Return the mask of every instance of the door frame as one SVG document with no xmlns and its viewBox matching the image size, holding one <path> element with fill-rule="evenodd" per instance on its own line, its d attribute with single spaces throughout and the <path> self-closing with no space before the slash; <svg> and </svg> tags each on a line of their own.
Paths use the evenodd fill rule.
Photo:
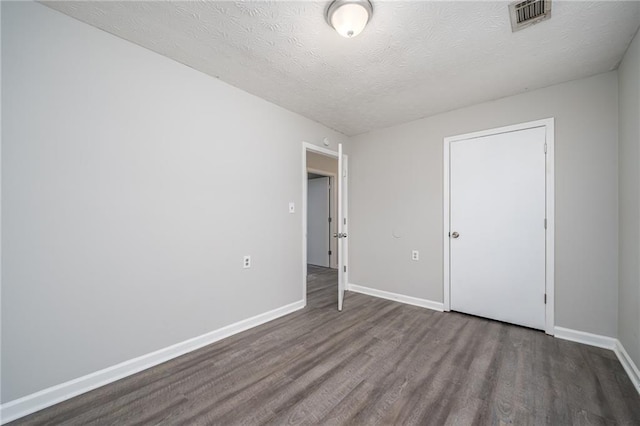
<svg viewBox="0 0 640 426">
<path fill-rule="evenodd" d="M 308 211 L 307 184 L 308 177 L 307 164 L 307 152 L 312 152 L 333 158 L 338 159 L 338 152 L 328 149 L 303 141 L 302 144 L 302 171 L 301 175 L 302 197 L 302 210 L 301 208 L 302 222 L 302 295 L 305 307 L 307 304 L 307 215 Z M 348 179 L 344 181 L 343 208 L 344 218 L 348 217 Z M 344 264 L 348 266 L 348 241 L 344 242 L 345 249 L 343 254 L 344 258 Z M 344 167 L 348 172 L 348 156 L 343 153 L 344 161 Z M 345 287 L 347 286 L 349 269 L 348 267 L 344 274 Z M 337 185 L 338 180 L 336 176 L 336 191 L 338 190 Z M 339 269 L 337 273 L 342 273 Z"/>
<path fill-rule="evenodd" d="M 330 211 L 329 213 L 332 220 L 330 224 L 330 239 L 333 233 L 332 229 L 336 224 L 336 233 L 337 231 L 337 218 L 332 215 L 332 211 L 335 207 L 337 217 L 337 201 L 334 204 L 334 200 L 331 198 L 335 195 L 336 201 L 337 199 L 337 174 L 328 172 L 322 170 L 311 168 L 307 168 L 307 172 L 313 173 L 317 175 L 323 176 L 329 178 L 330 190 Z M 335 255 L 332 250 L 332 256 L 329 261 L 331 269 L 338 269 L 337 248 L 336 244 L 336 251 Z M 332 263 L 336 263 L 335 268 L 333 268 Z M 331 251 L 331 242 L 329 245 Z M 335 262 L 332 261 L 335 259 Z"/>
<path fill-rule="evenodd" d="M 555 307 L 555 285 L 554 281 L 555 259 L 555 202 L 554 179 L 555 174 L 554 163 L 554 117 L 502 127 L 459 135 L 444 138 L 443 151 L 443 241 L 443 299 L 445 311 L 450 311 L 450 292 L 451 288 L 450 275 L 450 239 L 449 235 L 450 221 L 450 146 L 453 142 L 518 131 L 534 128 L 544 127 L 546 132 L 546 180 L 545 184 L 546 196 L 546 212 L 547 226 L 545 240 L 545 288 L 546 294 L 545 317 L 545 333 L 554 335 Z"/>
</svg>

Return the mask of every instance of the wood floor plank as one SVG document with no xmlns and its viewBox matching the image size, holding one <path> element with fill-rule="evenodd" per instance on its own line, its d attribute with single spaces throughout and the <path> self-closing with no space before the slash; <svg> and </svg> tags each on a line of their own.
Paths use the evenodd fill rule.
<svg viewBox="0 0 640 426">
<path fill-rule="evenodd" d="M 640 397 L 613 352 L 557 339 L 533 330 L 457 313 L 442 313 L 359 294 L 346 292 L 344 311 L 337 312 L 337 274 L 334 270 L 309 266 L 307 307 L 301 310 L 13 422 L 17 425 L 63 424 L 68 425 L 138 424 L 203 425 L 321 424 L 326 425 L 374 424 L 433 425 L 563 425 L 567 424 L 626 425 L 640 424 Z"/>
</svg>

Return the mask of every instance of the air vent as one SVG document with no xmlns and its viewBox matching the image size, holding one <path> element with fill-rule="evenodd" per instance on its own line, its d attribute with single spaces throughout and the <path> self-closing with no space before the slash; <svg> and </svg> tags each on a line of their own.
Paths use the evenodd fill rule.
<svg viewBox="0 0 640 426">
<path fill-rule="evenodd" d="M 524 1 L 515 2 L 509 5 L 510 16 L 511 20 L 512 32 L 516 32 L 529 26 L 550 18 L 551 16 L 551 0 L 526 0 Z"/>
</svg>

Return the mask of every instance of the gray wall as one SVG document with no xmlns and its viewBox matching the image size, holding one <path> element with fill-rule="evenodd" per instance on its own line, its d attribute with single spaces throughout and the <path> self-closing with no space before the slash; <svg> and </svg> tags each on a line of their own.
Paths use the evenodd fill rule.
<svg viewBox="0 0 640 426">
<path fill-rule="evenodd" d="M 620 210 L 619 273 L 620 277 L 619 300 L 619 317 L 618 321 L 619 339 L 636 365 L 640 365 L 640 215 L 640 37 L 637 33 L 619 68 L 619 131 L 620 155 L 619 186 Z"/>
<path fill-rule="evenodd" d="M 329 136 L 334 151 L 344 136 L 208 76 L 35 3 L 2 3 L 2 402 L 8 401 L 150 352 L 302 299 L 301 230 L 302 141 L 317 142 Z M 242 255 L 252 255 L 252 269 L 242 269 Z M 288 214 L 288 201 L 297 202 L 296 214 Z"/>
<path fill-rule="evenodd" d="M 618 179 L 617 120 L 618 98 L 616 71 L 469 107 L 358 136 L 352 138 L 350 169 L 350 279 L 351 283 L 429 300 L 442 302 L 443 258 L 442 253 L 443 137 L 551 117 L 556 118 L 556 325 L 609 336 L 617 336 L 618 278 Z M 420 262 L 410 261 L 411 249 L 420 250 Z"/>
</svg>

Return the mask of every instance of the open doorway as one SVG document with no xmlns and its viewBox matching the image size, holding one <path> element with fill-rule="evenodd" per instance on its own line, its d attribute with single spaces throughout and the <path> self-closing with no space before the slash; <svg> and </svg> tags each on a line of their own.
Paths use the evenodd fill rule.
<svg viewBox="0 0 640 426">
<path fill-rule="evenodd" d="M 303 142 L 303 296 L 306 304 L 315 307 L 335 305 L 341 310 L 347 280 L 346 275 L 346 209 L 346 155 L 340 160 L 341 147 L 335 152 Z"/>
<path fill-rule="evenodd" d="M 336 223 L 337 209 L 337 193 L 335 185 L 338 168 L 337 158 L 328 157 L 314 152 L 307 151 L 307 304 L 312 307 L 326 307 L 335 305 L 337 301 L 337 290 L 338 281 L 337 270 L 338 248 L 337 239 L 332 236 L 337 233 Z"/>
</svg>

